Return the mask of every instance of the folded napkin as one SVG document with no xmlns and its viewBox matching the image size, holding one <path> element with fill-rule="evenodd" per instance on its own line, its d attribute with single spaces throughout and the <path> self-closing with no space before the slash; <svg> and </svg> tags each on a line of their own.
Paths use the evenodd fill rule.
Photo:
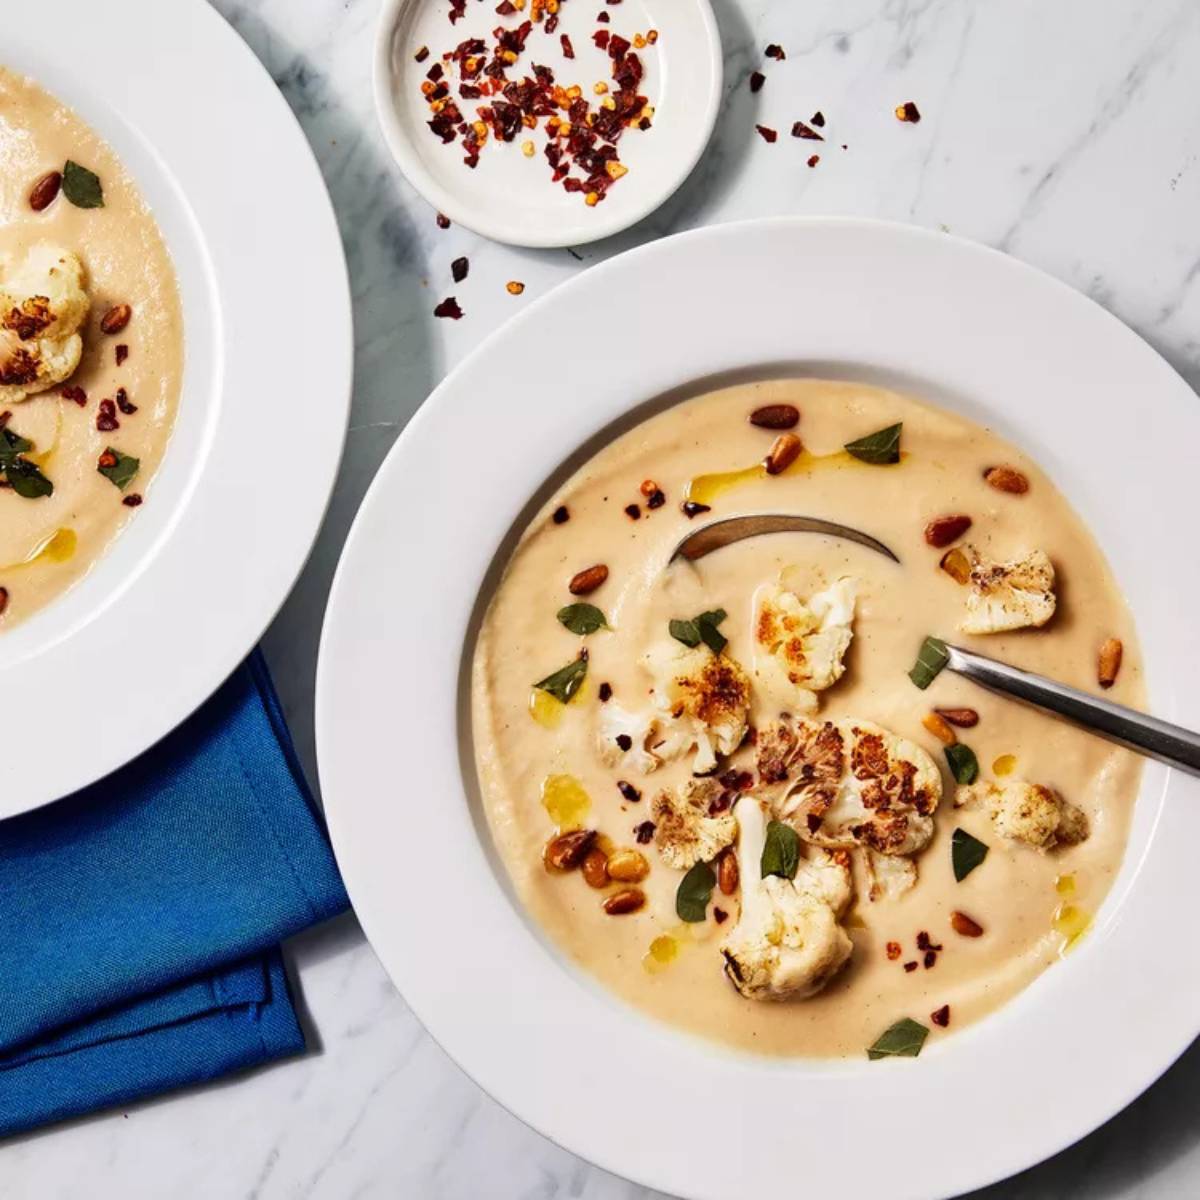
<svg viewBox="0 0 1200 1200">
<path fill-rule="evenodd" d="M 70 798 L 0 825 L 0 1137 L 66 1117 L 138 1099 L 296 1053 L 305 1049 L 277 946 L 282 939 L 341 911 L 349 905 L 318 811 L 304 779 L 264 663 L 257 651 L 197 714 L 133 764 Z"/>
</svg>

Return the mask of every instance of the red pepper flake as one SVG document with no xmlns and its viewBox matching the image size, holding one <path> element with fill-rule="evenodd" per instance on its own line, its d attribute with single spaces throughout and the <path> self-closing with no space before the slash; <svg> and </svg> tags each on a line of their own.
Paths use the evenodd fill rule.
<svg viewBox="0 0 1200 1200">
<path fill-rule="evenodd" d="M 681 506 L 683 512 L 689 519 L 693 519 L 698 515 L 711 511 L 711 506 L 692 501 L 684 501 Z"/>
<path fill-rule="evenodd" d="M 115 467 L 119 461 L 115 452 L 110 449 L 106 449 L 99 457 L 97 465 L 99 469 L 109 469 Z"/>
<path fill-rule="evenodd" d="M 9 599 L 9 594 L 7 589 L 1 586 L 0 587 L 0 616 L 2 616 L 7 607 Z"/>
<path fill-rule="evenodd" d="M 606 30 L 598 30 L 593 35 L 593 40 L 598 49 L 606 50 L 612 35 Z"/>
<path fill-rule="evenodd" d="M 886 954 L 889 961 L 894 961 L 899 959 L 902 951 L 900 943 L 893 941 L 889 941 L 886 946 Z"/>
<path fill-rule="evenodd" d="M 597 14 L 596 21 L 598 22 L 607 24 L 611 22 L 611 17 L 606 11 L 601 11 Z"/>
<path fill-rule="evenodd" d="M 568 59 L 575 59 L 575 54 L 570 37 L 565 33 L 560 36 L 560 42 L 564 56 Z"/>
<path fill-rule="evenodd" d="M 723 924 L 728 918 L 728 913 L 719 907 L 714 907 L 713 913 L 714 919 L 717 924 Z"/>
<path fill-rule="evenodd" d="M 80 407 L 84 407 L 87 402 L 87 394 L 82 388 L 74 385 L 63 387 L 61 394 L 65 399 L 73 402 Z"/>
<path fill-rule="evenodd" d="M 719 815 L 727 811 L 731 808 L 736 797 L 734 792 L 728 790 L 724 790 L 710 802 L 708 807 L 707 812 L 710 817 Z"/>
<path fill-rule="evenodd" d="M 930 969 L 936 964 L 937 958 L 937 953 L 933 950 L 929 950 L 924 953 L 923 964 L 926 970 Z"/>
<path fill-rule="evenodd" d="M 424 45 L 418 49 L 414 55 L 415 62 L 422 63 L 428 58 L 430 52 L 428 46 Z"/>
<path fill-rule="evenodd" d="M 502 0 L 495 10 L 498 15 L 506 16 L 514 14 L 517 10 L 510 0 Z"/>
<path fill-rule="evenodd" d="M 116 404 L 121 413 L 125 415 L 132 415 L 138 411 L 137 407 L 129 401 L 127 392 L 125 388 L 118 388 L 116 395 Z"/>
<path fill-rule="evenodd" d="M 656 827 L 654 823 L 650 821 L 644 821 L 634 828 L 635 837 L 638 844 L 648 844 L 653 838 Z"/>
<path fill-rule="evenodd" d="M 772 43 L 767 46 L 764 53 L 767 57 L 778 61 L 782 61 L 786 59 L 786 54 L 780 45 Z"/>
<path fill-rule="evenodd" d="M 931 1021 L 936 1025 L 943 1028 L 947 1027 L 950 1022 L 950 1005 L 944 1005 L 931 1014 Z"/>
<path fill-rule="evenodd" d="M 450 0 L 450 10 L 448 14 L 451 24 L 455 24 L 459 19 L 465 15 L 466 5 L 466 0 Z"/>
<path fill-rule="evenodd" d="M 805 123 L 801 121 L 797 121 L 792 126 L 791 133 L 793 137 L 811 140 L 823 141 L 824 139 L 822 135 Z"/>
<path fill-rule="evenodd" d="M 915 961 L 910 961 L 903 964 L 903 968 L 906 973 L 910 973 L 918 968 L 919 964 Z"/>
<path fill-rule="evenodd" d="M 118 367 L 122 365 L 128 357 L 129 351 L 128 345 L 124 344 L 117 344 L 115 348 L 115 362 Z"/>
<path fill-rule="evenodd" d="M 776 142 L 778 135 L 775 129 L 760 124 L 755 126 L 759 133 L 767 143 L 772 144 Z"/>
<path fill-rule="evenodd" d="M 807 165 L 809 168 L 813 168 L 820 162 L 820 156 L 814 154 L 808 158 Z"/>
<path fill-rule="evenodd" d="M 636 802 L 641 800 L 641 792 L 631 784 L 623 780 L 617 781 L 617 787 L 624 799 L 630 802 Z"/>
<path fill-rule="evenodd" d="M 467 278 L 469 271 L 469 260 L 465 256 L 454 259 L 451 265 L 451 271 L 454 282 L 459 283 Z"/>
<path fill-rule="evenodd" d="M 641 511 L 639 505 L 635 503 L 631 503 L 624 508 L 624 511 L 628 517 L 633 520 L 638 520 L 641 515 Z"/>
<path fill-rule="evenodd" d="M 552 515 L 552 520 L 557 525 L 565 524 L 570 518 L 570 513 L 566 505 L 560 505 L 554 511 Z"/>
<path fill-rule="evenodd" d="M 437 305 L 434 310 L 434 316 L 441 318 L 448 318 L 456 320 L 461 319 L 464 314 L 455 297 L 452 296 L 447 298 Z"/>
<path fill-rule="evenodd" d="M 921 115 L 915 103 L 911 101 L 907 101 L 902 104 L 897 106 L 894 111 L 898 121 L 909 123 L 918 123 L 921 119 Z"/>
<path fill-rule="evenodd" d="M 933 943 L 927 931 L 919 931 L 916 938 L 916 948 L 923 951 L 942 951 L 943 945 Z"/>
<path fill-rule="evenodd" d="M 616 743 L 622 752 L 627 753 L 632 747 L 632 736 L 625 734 L 618 734 L 615 739 Z"/>
<path fill-rule="evenodd" d="M 132 493 L 123 497 L 122 502 L 125 507 L 135 508 L 141 506 L 143 502 L 143 497 L 137 493 Z"/>
<path fill-rule="evenodd" d="M 653 510 L 662 507 L 666 501 L 666 495 L 659 489 L 655 489 L 650 495 L 647 500 L 647 507 Z"/>
<path fill-rule="evenodd" d="M 439 228 L 444 230 L 450 228 L 451 224 L 450 219 L 440 212 L 436 213 L 436 223 Z"/>
<path fill-rule="evenodd" d="M 752 93 L 759 93 L 765 82 L 765 75 L 758 71 L 753 71 L 749 77 L 749 88 Z"/>
<path fill-rule="evenodd" d="M 445 73 L 442 64 L 436 61 L 427 72 L 426 78 L 435 83 L 440 82 L 443 78 Z M 433 98 L 439 99 L 448 93 L 448 88 L 444 92 L 437 89 L 430 95 Z"/>
<path fill-rule="evenodd" d="M 811 124 L 819 128 L 823 128 L 826 123 L 825 117 L 821 111 L 817 111 L 810 119 Z"/>
<path fill-rule="evenodd" d="M 599 687 L 598 692 L 599 699 L 601 703 L 606 703 L 611 697 L 613 693 L 611 685 L 607 682 L 602 682 Z"/>
<path fill-rule="evenodd" d="M 102 399 L 100 403 L 96 423 L 97 430 L 101 432 L 112 432 L 119 428 L 119 423 L 116 416 L 116 407 L 113 399 Z"/>
</svg>

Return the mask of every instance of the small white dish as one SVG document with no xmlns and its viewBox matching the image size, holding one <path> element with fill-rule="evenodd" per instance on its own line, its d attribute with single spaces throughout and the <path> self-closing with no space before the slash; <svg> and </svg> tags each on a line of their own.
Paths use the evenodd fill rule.
<svg viewBox="0 0 1200 1200">
<path fill-rule="evenodd" d="M 384 0 L 375 48 L 374 86 L 377 112 L 387 144 L 407 179 L 433 207 L 460 225 L 500 242 L 531 247 L 577 246 L 620 232 L 654 211 L 683 183 L 705 149 L 718 115 L 722 89 L 722 54 L 718 29 L 708 0 L 628 0 L 606 9 L 604 0 L 574 0 L 561 6 L 558 30 L 548 37 L 536 24 L 513 76 L 531 72 L 531 62 L 549 66 L 562 86 L 579 83 L 588 102 L 599 102 L 591 87 L 598 81 L 610 81 L 610 59 L 593 42 L 592 33 L 603 28 L 631 40 L 635 32 L 659 31 L 657 43 L 637 51 L 646 69 L 642 90 L 655 110 L 652 130 L 627 129 L 619 142 L 620 157 L 630 174 L 615 182 L 601 203 L 588 208 L 581 193 L 569 194 L 551 179 L 551 169 L 542 152 L 547 138 L 542 129 L 521 132 L 512 143 L 487 142 L 475 169 L 466 167 L 461 139 L 445 145 L 426 125 L 432 116 L 419 88 L 433 64 L 469 36 L 490 39 L 494 27 L 514 27 L 529 16 L 529 8 L 507 16 L 497 16 L 495 0 L 469 0 L 463 18 L 451 25 L 449 0 Z M 576 58 L 568 61 L 560 47 L 559 34 L 570 36 Z M 474 119 L 474 105 L 488 102 L 458 100 L 465 119 Z M 537 148 L 532 159 L 521 153 L 526 132 Z M 611 24 L 596 24 L 598 10 L 611 15 Z M 414 59 L 422 46 L 430 55 L 420 63 Z"/>
<path fill-rule="evenodd" d="M 921 1200 L 959 1194 L 1021 1170 L 1072 1143 L 1129 1103 L 1187 1047 L 1200 1029 L 1200 955 L 1180 930 L 1200 900 L 1192 848 L 1200 837 L 1200 781 L 1147 763 L 1123 868 L 1081 946 L 998 1012 L 905 1061 L 764 1059 L 700 1041 L 646 1018 L 599 987 L 548 944 L 515 902 L 479 806 L 466 692 L 476 606 L 498 550 L 583 444 L 636 408 L 745 377 L 840 376 L 902 387 L 985 424 L 1030 450 L 1089 523 L 1127 595 L 1139 627 L 1152 711 L 1192 727 L 1200 723 L 1200 634 L 1185 598 L 1200 589 L 1200 560 L 1185 552 L 1197 496 L 1192 448 L 1200 439 L 1200 408 L 1192 391 L 1149 346 L 1089 299 L 1013 259 L 951 236 L 872 221 L 790 219 L 711 228 L 653 243 L 599 265 L 536 302 L 482 344 L 437 389 L 398 440 L 367 496 L 347 543 L 329 604 L 317 677 L 316 729 L 321 781 L 336 852 L 359 918 L 392 979 L 435 1038 L 486 1091 L 549 1138 L 612 1171 L 674 1195 L 713 1200 L 788 1192 Z M 594 330 L 620 307 L 621 353 L 596 342 Z M 500 404 L 479 404 L 500 382 L 520 380 Z M 1170 587 L 1152 564 L 1170 562 Z"/>
<path fill-rule="evenodd" d="M 0 54 L 2 65 L 30 77 L 74 110 L 113 146 L 154 212 L 175 264 L 183 307 L 186 366 L 176 427 L 142 509 L 86 577 L 73 589 L 0 638 L 0 677 L 9 700 L 4 707 L 5 752 L 0 759 L 0 819 L 60 799 L 122 766 L 172 730 L 211 694 L 254 645 L 289 591 L 316 537 L 338 468 L 349 408 L 353 350 L 348 281 L 334 214 L 311 150 L 280 93 L 247 46 L 204 0 L 128 0 L 100 7 L 86 0 L 44 0 L 30 19 L 10 22 Z"/>
</svg>

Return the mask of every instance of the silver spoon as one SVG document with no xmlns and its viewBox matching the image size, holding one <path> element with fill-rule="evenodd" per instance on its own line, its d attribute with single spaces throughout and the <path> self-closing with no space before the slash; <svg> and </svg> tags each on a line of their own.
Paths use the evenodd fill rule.
<svg viewBox="0 0 1200 1200">
<path fill-rule="evenodd" d="M 1200 775 L 1200 734 L 1039 675 L 946 643 L 947 668 L 990 690 L 1031 705 L 1132 750 L 1195 775 Z M 760 514 L 719 520 L 692 532 L 677 545 L 668 562 L 682 558 L 692 562 L 734 542 L 762 534 L 786 532 L 820 533 L 843 538 L 870 548 L 899 563 L 897 556 L 880 541 L 856 529 L 815 518 L 779 514 Z"/>
</svg>

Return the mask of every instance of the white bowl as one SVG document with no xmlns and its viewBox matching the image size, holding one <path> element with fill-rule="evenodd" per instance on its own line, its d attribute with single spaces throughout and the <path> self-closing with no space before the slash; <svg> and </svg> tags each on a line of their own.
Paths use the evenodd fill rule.
<svg viewBox="0 0 1200 1200">
<path fill-rule="evenodd" d="M 1192 849 L 1200 837 L 1200 781 L 1148 764 L 1122 870 L 1081 947 L 995 1014 L 903 1062 L 767 1060 L 702 1042 L 644 1017 L 576 971 L 539 933 L 513 899 L 480 812 L 465 700 L 474 611 L 495 553 L 583 443 L 636 407 L 743 377 L 808 374 L 898 385 L 986 424 L 1030 450 L 1080 511 L 1106 551 L 1139 623 L 1153 710 L 1182 724 L 1200 725 L 1200 629 L 1186 601 L 1200 586 L 1200 560 L 1188 552 L 1196 494 L 1193 448 L 1200 440 L 1200 407 L 1191 391 L 1147 345 L 1091 301 L 1009 257 L 951 237 L 896 225 L 854 220 L 791 219 L 711 228 L 657 242 L 596 267 L 531 306 L 486 341 L 441 384 L 393 448 L 359 513 L 334 584 L 320 655 L 316 716 L 321 781 L 337 855 L 361 922 L 390 975 L 431 1033 L 484 1089 L 548 1137 L 610 1170 L 673 1194 L 710 1199 L 786 1193 L 909 1198 L 954 1195 L 1023 1169 L 1081 1137 L 1133 1099 L 1190 1043 L 1200 1027 L 1200 960 L 1188 923 L 1200 900 Z M 620 305 L 619 353 L 591 334 Z"/>
</svg>

